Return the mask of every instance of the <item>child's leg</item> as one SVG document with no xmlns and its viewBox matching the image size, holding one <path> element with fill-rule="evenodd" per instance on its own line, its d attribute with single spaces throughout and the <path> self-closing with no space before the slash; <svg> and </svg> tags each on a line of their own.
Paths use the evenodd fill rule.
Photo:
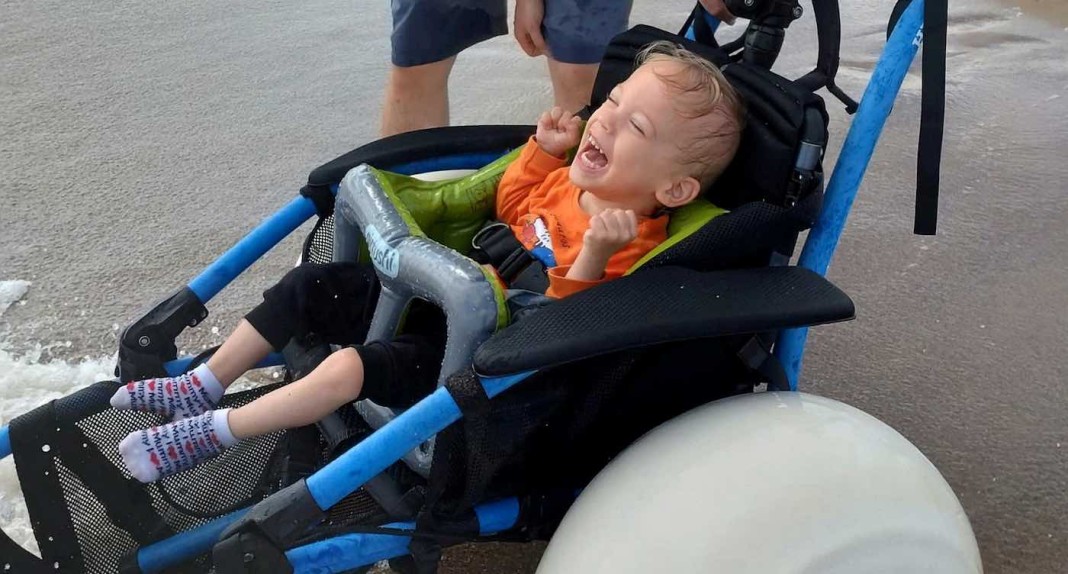
<svg viewBox="0 0 1068 574">
<path fill-rule="evenodd" d="M 291 384 L 273 391 L 240 408 L 208 411 L 200 415 L 129 434 L 119 445 L 119 452 L 132 476 L 143 482 L 150 482 L 171 474 L 189 469 L 242 439 L 314 423 L 345 404 L 355 400 L 362 390 L 364 375 L 363 363 L 355 348 L 345 348 L 331 355 L 309 375 Z"/>
<path fill-rule="evenodd" d="M 250 367 L 264 358 L 273 348 L 247 321 L 243 320 L 208 362 L 183 375 L 131 382 L 116 391 L 110 401 L 111 407 L 160 413 L 167 417 L 181 418 L 198 415 L 214 407 L 221 398 L 228 386 Z"/>
<path fill-rule="evenodd" d="M 246 319 L 242 319 L 233 332 L 207 361 L 206 365 L 218 379 L 224 388 L 228 387 L 239 377 L 262 360 L 275 349 L 274 345 L 270 342 Z"/>
<path fill-rule="evenodd" d="M 347 403 L 354 401 L 360 395 L 364 380 L 364 365 L 357 351 L 350 347 L 334 352 L 314 370 L 305 377 L 265 395 L 246 405 L 232 411 L 229 417 L 229 426 L 235 438 L 242 439 L 315 423 Z"/>
<path fill-rule="evenodd" d="M 155 412 L 172 417 L 195 416 L 214 407 L 230 384 L 274 350 L 282 349 L 293 336 L 316 332 L 330 342 L 345 344 L 362 342 L 377 295 L 377 282 L 372 269 L 352 263 L 338 263 L 326 265 L 303 265 L 292 270 L 276 285 L 264 292 L 264 301 L 250 312 L 207 363 L 189 373 L 178 376 L 132 382 L 117 391 L 110 401 L 113 407 Z"/>
<path fill-rule="evenodd" d="M 223 449 L 242 439 L 317 422 L 338 408 L 364 395 L 382 404 L 409 405 L 434 388 L 443 348 L 440 338 L 432 336 L 403 335 L 388 343 L 376 342 L 340 350 L 332 354 L 306 377 L 263 396 L 240 408 L 211 411 L 196 417 L 132 433 L 121 442 L 119 451 L 132 475 L 145 483 L 187 469 L 217 454 Z"/>
</svg>

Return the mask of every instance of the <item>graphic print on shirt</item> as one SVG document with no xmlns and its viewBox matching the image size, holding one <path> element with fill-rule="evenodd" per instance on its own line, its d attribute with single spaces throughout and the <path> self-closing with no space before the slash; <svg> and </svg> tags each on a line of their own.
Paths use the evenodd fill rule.
<svg viewBox="0 0 1068 574">
<path fill-rule="evenodd" d="M 547 225 L 543 219 L 531 214 L 524 217 L 522 234 L 519 239 L 532 255 L 548 268 L 552 268 L 557 266 L 553 249 L 552 240 Z"/>
</svg>

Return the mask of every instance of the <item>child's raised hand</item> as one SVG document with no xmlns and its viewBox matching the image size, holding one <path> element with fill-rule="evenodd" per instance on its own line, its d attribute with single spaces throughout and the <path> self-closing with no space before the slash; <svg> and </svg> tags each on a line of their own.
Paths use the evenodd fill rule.
<svg viewBox="0 0 1068 574">
<path fill-rule="evenodd" d="M 604 259 L 605 261 L 636 238 L 638 233 L 638 226 L 637 217 L 633 210 L 606 209 L 590 218 L 590 227 L 585 233 L 583 251 L 590 251 L 589 255 Z"/>
<path fill-rule="evenodd" d="M 559 107 L 554 107 L 552 110 L 545 112 L 539 117 L 536 134 L 536 140 L 540 148 L 546 153 L 555 157 L 561 158 L 565 157 L 567 151 L 578 144 L 581 137 L 581 119 Z"/>
</svg>

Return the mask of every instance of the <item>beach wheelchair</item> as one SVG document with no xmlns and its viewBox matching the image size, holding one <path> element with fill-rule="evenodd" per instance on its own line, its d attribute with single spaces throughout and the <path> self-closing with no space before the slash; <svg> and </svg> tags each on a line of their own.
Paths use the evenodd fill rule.
<svg viewBox="0 0 1068 574">
<path fill-rule="evenodd" d="M 5 570 L 39 572 L 359 572 L 384 559 L 400 572 L 435 572 L 444 547 L 467 541 L 552 539 L 539 572 L 649 571 L 638 555 L 669 571 L 728 571 L 745 549 L 721 530 L 698 538 L 683 515 L 670 525 L 657 510 L 688 508 L 701 517 L 720 512 L 747 537 L 776 538 L 800 519 L 822 543 L 815 558 L 795 548 L 778 556 L 804 571 L 849 571 L 850 565 L 935 564 L 942 573 L 980 571 L 973 536 L 953 492 L 917 450 L 883 424 L 843 404 L 795 393 L 805 327 L 850 319 L 855 313 L 849 297 L 821 276 L 827 264 L 789 266 L 799 234 L 814 226 L 807 243 L 836 240 L 864 165 L 842 199 L 824 191 L 822 159 L 827 145 L 827 112 L 815 89 L 835 86 L 838 6 L 821 1 L 821 64 L 814 73 L 792 82 L 770 72 L 769 44 L 799 12 L 780 10 L 786 2 L 755 3 L 768 6 L 736 45 L 717 46 L 711 34 L 716 24 L 698 7 L 678 36 L 640 25 L 616 38 L 606 51 L 591 108 L 631 71 L 637 50 L 655 40 L 671 39 L 717 63 L 748 102 L 749 121 L 736 160 L 702 198 L 672 215 L 669 239 L 621 278 L 551 304 L 511 325 L 500 286 L 465 252 L 493 216 L 494 189 L 509 161 L 534 131 L 532 126 L 476 126 L 434 129 L 396 136 L 363 146 L 314 170 L 301 194 L 198 276 L 122 332 L 117 373 L 122 381 L 186 371 L 206 356 L 179 358 L 174 338 L 207 316 L 204 304 L 258 257 L 314 215 L 319 217 L 303 248 L 303 261 L 364 261 L 374 266 L 382 284 L 368 339 L 386 338 L 403 330 L 410 305 L 434 305 L 447 320 L 448 337 L 437 390 L 402 413 L 364 399 L 313 425 L 244 441 L 209 462 L 152 484 L 138 484 L 124 471 L 115 446 L 127 432 L 162 422 L 156 415 L 108 408 L 118 381 L 102 382 L 25 414 L 2 431 L 0 448 L 13 453 L 40 552 L 40 559 L 0 535 L 0 560 Z M 330 352 L 321 342 L 303 338 L 270 359 L 298 378 Z M 739 486 L 738 474 L 789 496 L 791 480 L 815 503 L 791 508 L 745 504 L 762 495 Z M 824 492 L 859 511 L 898 507 L 904 518 L 882 520 L 883 530 L 860 528 L 854 514 L 839 520 L 835 506 Z M 912 57 L 924 5 L 918 1 L 903 11 L 891 42 Z M 908 62 L 882 71 L 893 87 L 869 113 L 884 120 Z M 878 509 L 852 495 L 879 473 L 889 494 Z M 678 530 L 676 547 L 660 540 L 650 548 L 625 533 Z M 226 394 L 222 406 L 241 406 L 276 386 Z M 518 253 L 504 258 L 518 275 L 536 269 Z M 704 484 L 702 496 L 671 488 L 695 480 Z M 772 540 L 760 551 L 773 557 L 780 549 Z M 824 38 L 834 36 L 834 50 L 824 52 Z M 932 536 L 917 538 L 918 520 Z M 685 556 L 678 567 L 665 556 Z M 775 522 L 771 532 L 752 529 Z"/>
</svg>

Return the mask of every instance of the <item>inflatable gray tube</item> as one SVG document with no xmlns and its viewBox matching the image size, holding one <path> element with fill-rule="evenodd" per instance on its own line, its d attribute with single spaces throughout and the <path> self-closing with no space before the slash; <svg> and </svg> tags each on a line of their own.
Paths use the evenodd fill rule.
<svg viewBox="0 0 1068 574">
<path fill-rule="evenodd" d="M 406 308 L 414 297 L 429 301 L 443 310 L 447 321 L 447 341 L 438 386 L 444 384 L 448 377 L 470 365 L 475 349 L 494 333 L 498 320 L 498 310 L 493 289 L 477 263 L 461 254 L 430 239 L 413 235 L 411 227 L 404 220 L 369 167 L 362 165 L 349 171 L 340 184 L 335 204 L 335 261 L 356 261 L 362 240 L 366 242 L 382 286 L 381 294 L 368 335 L 368 340 L 389 340 L 396 333 Z M 365 399 L 356 403 L 357 411 L 373 429 L 379 428 L 397 416 L 394 410 Z M 405 456 L 404 460 L 414 471 L 428 477 L 433 451 L 433 438 Z"/>
</svg>

